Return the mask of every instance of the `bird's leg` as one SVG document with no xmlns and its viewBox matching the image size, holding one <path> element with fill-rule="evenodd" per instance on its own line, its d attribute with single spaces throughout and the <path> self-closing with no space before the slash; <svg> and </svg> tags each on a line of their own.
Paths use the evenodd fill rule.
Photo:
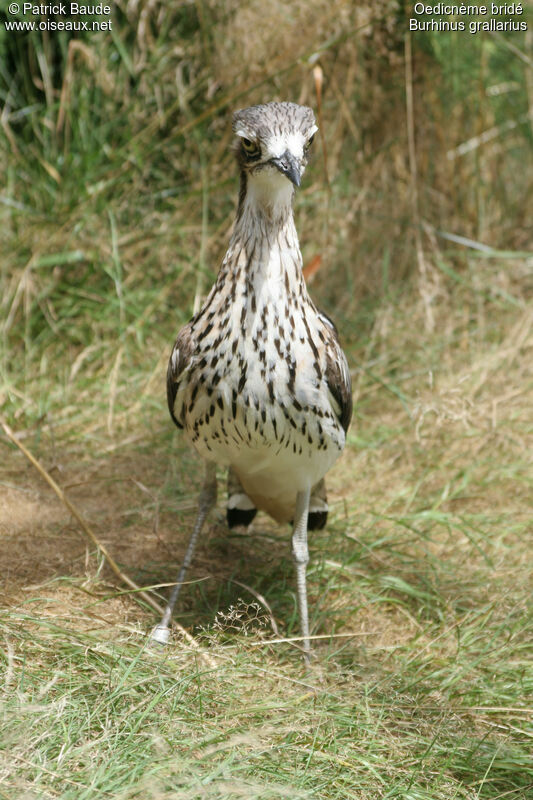
<svg viewBox="0 0 533 800">
<path fill-rule="evenodd" d="M 307 539 L 307 525 L 310 496 L 310 488 L 297 493 L 292 544 L 292 548 L 296 571 L 298 604 L 305 662 L 309 665 L 310 655 L 309 626 L 306 581 L 306 568 L 309 558 Z"/>
<path fill-rule="evenodd" d="M 209 512 L 215 504 L 217 495 L 216 470 L 215 464 L 211 462 L 206 462 L 204 482 L 199 496 L 197 516 L 195 522 L 182 565 L 180 569 L 173 589 L 161 621 L 151 632 L 150 639 L 161 644 L 167 644 L 169 636 L 169 625 L 175 605 L 187 571 L 192 559 L 197 541 Z"/>
</svg>

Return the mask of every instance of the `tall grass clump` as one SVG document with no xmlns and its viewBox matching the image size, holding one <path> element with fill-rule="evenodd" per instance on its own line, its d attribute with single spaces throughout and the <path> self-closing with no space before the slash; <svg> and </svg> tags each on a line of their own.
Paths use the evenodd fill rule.
<svg viewBox="0 0 533 800">
<path fill-rule="evenodd" d="M 394 1 L 355 7 L 316 2 L 310 14 L 307 4 L 273 5 L 267 13 L 259 4 L 211 3 L 178 5 L 120 2 L 115 9 L 113 34 L 70 36 L 63 34 L 2 35 L 2 194 L 3 374 L 5 387 L 18 387 L 17 412 L 35 418 L 47 413 L 46 401 L 33 383 L 52 359 L 73 366 L 81 356 L 84 374 L 106 367 L 107 375 L 118 357 L 139 359 L 138 345 L 155 357 L 155 333 L 174 308 L 178 324 L 189 314 L 191 301 L 215 273 L 232 215 L 235 185 L 228 116 L 233 107 L 277 97 L 317 104 L 312 68 L 319 63 L 324 76 L 322 116 L 323 152 L 318 154 L 296 210 L 306 262 L 321 257 L 314 290 L 326 305 L 351 320 L 363 296 L 378 297 L 414 273 L 416 241 L 431 255 L 444 251 L 459 267 L 465 251 L 450 235 L 507 251 L 527 249 L 527 199 L 532 192 L 530 170 L 524 170 L 531 144 L 527 61 L 519 57 L 521 42 L 500 37 L 413 36 L 410 49 L 415 166 L 409 161 L 407 143 L 405 52 L 406 12 Z M 63 407 L 70 377 L 60 373 L 57 401 Z M 431 274 L 426 288 L 430 303 L 438 302 L 439 291 Z M 413 211 L 413 191 L 418 192 L 417 213 Z M 347 336 L 357 333 L 350 323 Z"/>
</svg>

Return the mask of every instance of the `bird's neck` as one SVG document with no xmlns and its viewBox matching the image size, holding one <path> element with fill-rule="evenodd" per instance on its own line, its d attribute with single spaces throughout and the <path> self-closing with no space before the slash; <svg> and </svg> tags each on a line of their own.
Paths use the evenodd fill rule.
<svg viewBox="0 0 533 800">
<path fill-rule="evenodd" d="M 260 220 L 270 227 L 274 228 L 284 223 L 289 216 L 292 221 L 292 204 L 294 193 L 294 187 L 286 177 L 277 172 L 262 172 L 249 176 L 243 171 L 240 176 L 240 184 L 239 203 L 237 215 L 237 226 L 242 217 L 243 225 L 250 226 L 250 220 Z"/>
<path fill-rule="evenodd" d="M 288 293 L 303 299 L 308 297 L 302 273 L 302 259 L 292 209 L 293 187 L 287 179 L 280 175 L 263 179 L 260 175 L 251 180 L 242 175 L 237 217 L 227 253 L 222 266 L 220 278 L 230 277 L 242 284 L 246 294 L 254 294 L 268 302 L 275 302 Z"/>
</svg>

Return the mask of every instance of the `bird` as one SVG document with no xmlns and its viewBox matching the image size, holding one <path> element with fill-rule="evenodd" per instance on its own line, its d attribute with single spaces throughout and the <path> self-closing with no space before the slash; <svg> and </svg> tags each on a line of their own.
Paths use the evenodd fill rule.
<svg viewBox="0 0 533 800">
<path fill-rule="evenodd" d="M 293 523 L 292 552 L 295 565 L 299 618 L 304 659 L 309 664 L 311 650 L 305 568 L 309 559 L 307 530 L 325 527 L 328 509 L 324 477 L 342 453 L 352 414 L 351 374 L 333 321 L 316 307 L 308 293 L 302 271 L 302 259 L 293 213 L 293 196 L 300 185 L 318 127 L 311 108 L 290 102 L 270 102 L 238 110 L 233 115 L 234 149 L 241 179 L 236 217 L 228 247 L 215 282 L 200 310 L 179 332 L 170 355 L 167 376 L 167 396 L 170 415 L 205 462 L 205 477 L 199 497 L 197 515 L 182 565 L 160 624 L 151 631 L 154 642 L 167 643 L 172 613 L 203 526 L 217 496 L 216 465 L 228 466 L 228 526 L 248 525 L 260 509 L 280 523 Z"/>
</svg>

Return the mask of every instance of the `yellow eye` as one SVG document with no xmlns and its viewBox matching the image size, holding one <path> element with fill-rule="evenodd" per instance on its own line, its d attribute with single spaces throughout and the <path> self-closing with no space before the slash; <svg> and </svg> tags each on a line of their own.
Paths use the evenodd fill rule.
<svg viewBox="0 0 533 800">
<path fill-rule="evenodd" d="M 313 134 L 308 140 L 306 144 L 304 149 L 307 151 L 311 146 L 315 137 L 315 134 Z"/>
<path fill-rule="evenodd" d="M 249 156 L 255 156 L 260 154 L 260 150 L 259 145 L 255 142 L 246 138 L 242 138 L 242 146 L 245 153 Z"/>
</svg>

